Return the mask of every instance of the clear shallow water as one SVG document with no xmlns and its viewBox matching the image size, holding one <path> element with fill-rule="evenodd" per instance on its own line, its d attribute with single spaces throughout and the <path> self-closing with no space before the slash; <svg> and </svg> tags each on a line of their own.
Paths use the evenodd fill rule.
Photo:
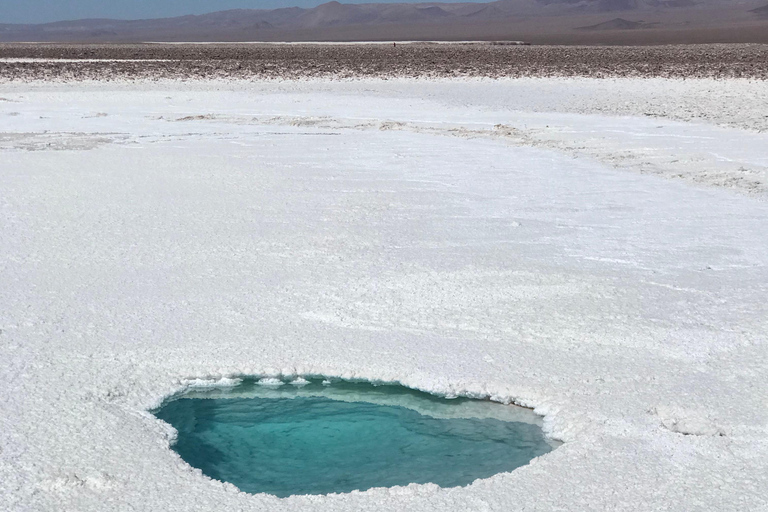
<svg viewBox="0 0 768 512">
<path fill-rule="evenodd" d="M 334 382 L 329 385 L 318 380 L 302 385 L 265 385 L 249 380 L 234 388 L 189 392 L 165 404 L 154 414 L 178 430 L 177 442 L 173 447 L 183 459 L 211 478 L 232 483 L 245 492 L 256 493 L 264 492 L 283 497 L 295 494 L 322 494 L 430 482 L 446 487 L 466 485 L 477 479 L 512 470 L 551 450 L 534 414 L 522 408 L 466 398 L 446 399 L 395 385 L 375 386 L 369 383 Z"/>
</svg>

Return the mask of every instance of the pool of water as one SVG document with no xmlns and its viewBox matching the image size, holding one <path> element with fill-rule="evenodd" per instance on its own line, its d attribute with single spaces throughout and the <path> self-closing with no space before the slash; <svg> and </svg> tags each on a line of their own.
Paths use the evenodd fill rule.
<svg viewBox="0 0 768 512">
<path fill-rule="evenodd" d="M 539 418 L 528 409 L 486 401 L 463 398 L 448 399 L 399 386 L 317 379 L 286 382 L 275 379 L 245 380 L 237 387 L 190 391 L 169 400 L 153 413 L 179 431 L 173 448 L 187 462 L 211 478 L 232 483 L 244 492 L 272 494 L 281 497 L 297 494 L 323 494 L 431 482 L 443 487 L 464 486 L 477 479 L 512 470 L 551 450 L 553 446 L 543 435 Z"/>
</svg>

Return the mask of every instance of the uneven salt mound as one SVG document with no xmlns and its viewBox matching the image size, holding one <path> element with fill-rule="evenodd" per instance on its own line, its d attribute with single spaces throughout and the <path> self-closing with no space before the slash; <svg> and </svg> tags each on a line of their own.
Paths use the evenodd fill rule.
<svg viewBox="0 0 768 512">
<path fill-rule="evenodd" d="M 377 386 L 367 383 L 301 381 L 296 385 L 284 385 L 271 381 L 261 386 L 257 381 L 247 381 L 234 388 L 190 392 L 166 403 L 154 414 L 179 430 L 174 448 L 184 460 L 211 478 L 229 482 L 246 492 L 257 493 L 264 492 L 283 497 L 295 494 L 321 494 L 429 482 L 445 487 L 466 485 L 477 479 L 512 470 L 551 450 L 533 413 L 522 408 L 466 398 L 447 399 L 395 385 Z"/>
</svg>

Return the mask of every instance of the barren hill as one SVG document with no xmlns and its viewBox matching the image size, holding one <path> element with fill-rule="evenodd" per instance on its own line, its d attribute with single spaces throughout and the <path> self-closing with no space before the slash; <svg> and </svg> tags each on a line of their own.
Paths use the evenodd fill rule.
<svg viewBox="0 0 768 512">
<path fill-rule="evenodd" d="M 621 18 L 613 18 L 615 19 L 593 25 L 581 27 L 578 27 L 577 30 L 597 31 L 602 30 L 630 30 L 650 27 L 656 25 L 643 22 L 644 21 L 632 21 Z"/>
<path fill-rule="evenodd" d="M 535 43 L 603 43 L 636 44 L 690 42 L 768 42 L 768 6 L 748 0 L 499 0 L 487 3 L 344 4 L 334 1 L 309 9 L 295 7 L 270 10 L 232 10 L 162 19 L 132 20 L 89 19 L 33 25 L 0 25 L 0 41 L 80 42 L 199 41 L 288 41 L 423 40 L 525 40 Z M 630 21 L 642 16 L 644 22 Z M 609 12 L 613 17 L 606 21 Z"/>
</svg>

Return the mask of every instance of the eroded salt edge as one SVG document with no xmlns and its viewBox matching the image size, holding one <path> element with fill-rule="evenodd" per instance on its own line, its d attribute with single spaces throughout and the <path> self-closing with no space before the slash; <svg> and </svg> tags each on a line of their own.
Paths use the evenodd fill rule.
<svg viewBox="0 0 768 512">
<path fill-rule="evenodd" d="M 566 431 L 556 431 L 554 425 L 555 410 L 545 404 L 539 404 L 534 400 L 524 398 L 518 394 L 485 387 L 478 384 L 473 385 L 429 382 L 416 379 L 388 378 L 372 378 L 359 373 L 345 372 L 318 372 L 305 370 L 301 371 L 290 370 L 286 371 L 267 370 L 260 372 L 230 372 L 226 374 L 211 374 L 204 377 L 192 377 L 177 379 L 174 388 L 145 405 L 144 412 L 151 413 L 169 401 L 182 396 L 191 390 L 205 390 L 234 388 L 247 379 L 257 380 L 259 385 L 268 386 L 292 385 L 297 382 L 301 385 L 308 383 L 307 379 L 330 379 L 348 382 L 367 383 L 384 386 L 399 386 L 448 399 L 463 397 L 475 400 L 487 400 L 504 405 L 511 405 L 527 409 L 540 418 L 540 425 L 548 442 L 554 442 L 555 446 L 566 442 Z"/>
</svg>

